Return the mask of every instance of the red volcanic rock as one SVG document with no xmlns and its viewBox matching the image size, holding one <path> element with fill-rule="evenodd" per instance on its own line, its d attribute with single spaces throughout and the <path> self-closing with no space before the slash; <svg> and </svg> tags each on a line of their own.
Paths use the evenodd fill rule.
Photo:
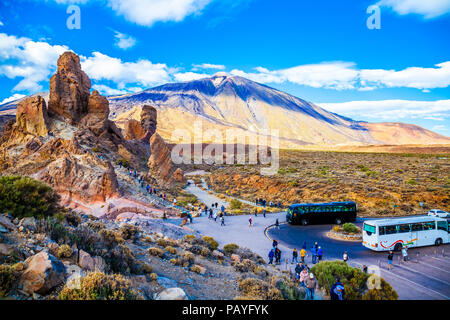
<svg viewBox="0 0 450 320">
<path fill-rule="evenodd" d="M 156 131 L 157 123 L 157 110 L 153 107 L 148 105 L 144 105 L 142 108 L 141 115 L 141 125 L 145 134 L 141 139 L 141 141 L 145 143 L 149 143 L 150 138 L 153 136 Z"/>
<path fill-rule="evenodd" d="M 67 119 L 69 124 L 77 124 L 83 115 L 87 113 L 89 100 L 91 83 L 89 78 L 81 69 L 79 57 L 74 52 L 64 52 L 59 58 L 57 64 L 57 73 L 50 78 L 50 87 L 48 108 L 49 112 L 65 117 Z"/>
<path fill-rule="evenodd" d="M 124 132 L 124 138 L 127 140 L 138 140 L 143 139 L 141 138 L 145 136 L 145 132 L 140 122 L 134 119 L 131 119 L 125 123 Z M 148 140 L 147 143 L 149 142 Z"/>
<path fill-rule="evenodd" d="M 47 109 L 45 101 L 41 96 L 35 96 L 33 97 L 29 97 L 20 102 L 17 107 L 16 120 L 16 125 L 18 129 L 27 133 L 38 136 L 46 136 L 48 133 L 48 127 L 49 121 L 47 113 Z"/>
<path fill-rule="evenodd" d="M 87 115 L 83 117 L 80 123 L 84 126 L 90 129 L 94 134 L 98 136 L 108 129 L 109 125 L 108 117 L 109 115 L 109 103 L 105 96 L 100 95 L 98 91 L 94 90 L 90 96 L 89 99 L 87 111 L 88 111 Z"/>
</svg>

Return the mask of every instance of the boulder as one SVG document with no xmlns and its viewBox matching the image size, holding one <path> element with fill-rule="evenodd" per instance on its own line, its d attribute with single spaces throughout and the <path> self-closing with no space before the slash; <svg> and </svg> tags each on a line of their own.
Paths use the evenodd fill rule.
<svg viewBox="0 0 450 320">
<path fill-rule="evenodd" d="M 16 126 L 21 130 L 27 133 L 38 136 L 45 136 L 48 134 L 49 120 L 47 112 L 47 107 L 45 101 L 41 96 L 37 95 L 38 96 L 32 96 L 25 99 L 18 103 L 17 107 L 16 118 Z"/>
<path fill-rule="evenodd" d="M 82 116 L 87 113 L 91 86 L 91 82 L 88 76 L 82 71 L 79 57 L 74 52 L 64 52 L 59 58 L 57 64 L 57 73 L 50 78 L 50 87 L 48 107 L 49 113 L 60 115 L 66 119 L 70 125 L 78 123 Z"/>
<path fill-rule="evenodd" d="M 236 254 L 232 254 L 231 256 L 231 260 L 234 262 L 239 263 L 240 261 L 240 256 Z"/>
<path fill-rule="evenodd" d="M 78 264 L 83 270 L 94 271 L 95 267 L 95 263 L 93 258 L 90 255 L 90 254 L 80 249 L 79 252 L 79 257 Z"/>
<path fill-rule="evenodd" d="M 217 250 L 214 250 L 212 253 L 215 258 L 216 256 L 216 258 L 221 260 L 222 259 L 224 258 L 224 254 L 221 252 Z"/>
<path fill-rule="evenodd" d="M 76 265 L 67 265 L 66 268 L 66 277 L 67 275 L 66 286 L 70 289 L 79 289 L 81 285 L 81 280 L 85 275 L 84 271 L 78 266 Z"/>
<path fill-rule="evenodd" d="M 169 288 L 162 291 L 156 295 L 155 300 L 188 300 L 188 298 L 186 294 L 183 289 L 176 287 L 178 288 Z"/>
<path fill-rule="evenodd" d="M 13 247 L 10 245 L 4 243 L 0 243 L 0 256 L 9 256 L 13 250 Z"/>
<path fill-rule="evenodd" d="M 12 231 L 16 230 L 17 228 L 11 221 L 9 218 L 3 215 L 1 215 L 0 218 L 0 225 L 9 230 Z"/>
<path fill-rule="evenodd" d="M 20 280 L 20 285 L 22 286 L 22 290 L 30 295 L 34 293 L 43 294 L 47 293 L 60 284 L 64 283 L 66 270 L 64 264 L 52 255 L 46 252 L 41 252 L 34 255 L 25 260 L 26 269 L 22 274 Z"/>
<path fill-rule="evenodd" d="M 33 217 L 27 217 L 22 219 L 21 219 L 19 223 L 19 228 L 22 227 L 30 231 L 35 232 L 37 228 L 37 223 L 35 218 Z"/>
</svg>

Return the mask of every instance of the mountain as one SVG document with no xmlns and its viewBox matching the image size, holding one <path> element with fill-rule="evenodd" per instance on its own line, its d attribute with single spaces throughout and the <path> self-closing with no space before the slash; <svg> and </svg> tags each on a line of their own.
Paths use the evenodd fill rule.
<svg viewBox="0 0 450 320">
<path fill-rule="evenodd" d="M 218 129 L 224 137 L 227 129 L 236 129 L 237 134 L 254 137 L 267 135 L 267 130 L 279 129 L 280 148 L 301 148 L 307 146 L 356 146 L 361 145 L 450 144 L 450 138 L 435 133 L 415 125 L 400 123 L 371 123 L 356 121 L 325 110 L 314 104 L 280 91 L 244 78 L 223 73 L 219 73 L 211 77 L 187 82 L 167 84 L 132 94 L 108 97 L 111 111 L 110 119 L 115 121 L 118 126 L 123 129 L 129 119 L 140 120 L 141 105 L 153 105 L 158 112 L 158 133 L 167 141 L 173 141 L 172 134 L 174 129 L 185 129 L 193 135 L 193 121 L 202 121 L 203 131 L 209 129 Z M 10 102 L 8 106 L 9 110 L 15 102 Z M 204 137 L 202 142 L 212 142 Z M 0 105 L 0 112 L 5 107 Z"/>
<path fill-rule="evenodd" d="M 129 118 L 138 119 L 140 112 L 139 106 L 146 104 L 152 105 L 159 111 L 160 117 L 158 131 L 164 139 L 171 141 L 171 134 L 174 128 L 185 129 L 192 133 L 194 120 L 201 120 L 204 128 L 218 129 L 223 133 L 226 129 L 235 128 L 243 134 L 252 135 L 264 134 L 264 129 L 279 129 L 280 147 L 296 148 L 308 145 L 357 145 L 380 144 L 449 144 L 450 139 L 415 125 L 399 123 L 373 123 L 359 122 L 327 111 L 314 104 L 280 91 L 238 76 L 231 76 L 221 72 L 209 78 L 179 83 L 170 83 L 133 94 L 108 97 L 115 121 L 121 128 Z"/>
</svg>

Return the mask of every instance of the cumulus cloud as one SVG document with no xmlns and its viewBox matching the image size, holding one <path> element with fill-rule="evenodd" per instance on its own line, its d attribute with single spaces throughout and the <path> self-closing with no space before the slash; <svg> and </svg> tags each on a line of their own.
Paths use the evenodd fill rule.
<svg viewBox="0 0 450 320">
<path fill-rule="evenodd" d="M 26 95 L 21 94 L 17 93 L 9 97 L 4 99 L 1 102 L 0 100 L 0 105 L 13 101 L 20 99 L 26 96 Z"/>
<path fill-rule="evenodd" d="M 133 37 L 129 35 L 115 31 L 115 45 L 120 48 L 125 50 L 132 47 L 136 44 L 136 39 Z"/>
<path fill-rule="evenodd" d="M 440 16 L 450 12 L 450 0 L 382 0 L 377 3 L 377 5 L 386 7 L 390 8 L 400 15 L 404 15 L 413 13 L 423 15 L 427 19 L 428 19 Z"/>
<path fill-rule="evenodd" d="M 155 22 L 162 21 L 173 21 L 178 22 L 183 20 L 187 16 L 200 13 L 202 9 L 213 0 L 108 0 L 109 5 L 117 14 L 122 15 L 128 20 L 134 23 L 145 26 L 152 26 Z"/>
<path fill-rule="evenodd" d="M 56 69 L 56 62 L 59 55 L 68 50 L 68 46 L 55 45 L 51 45 L 45 42 L 36 42 L 24 37 L 11 36 L 4 33 L 0 33 L 0 60 L 2 64 L 0 67 L 0 75 L 13 79 L 18 78 L 22 78 L 13 89 L 13 91 L 23 91 L 36 92 L 42 89 L 40 82 L 48 80 L 49 76 Z"/>
<path fill-rule="evenodd" d="M 159 63 L 155 64 L 148 60 L 142 59 L 135 62 L 122 62 L 121 59 L 108 56 L 99 52 L 93 52 L 93 55 L 89 57 L 81 57 L 81 62 L 83 70 L 94 80 L 107 80 L 115 82 L 120 90 L 131 84 L 138 84 L 142 86 L 147 87 L 171 81 L 168 71 L 168 67 L 164 64 Z"/>
<path fill-rule="evenodd" d="M 440 119 L 444 120 L 450 118 L 450 100 L 426 101 L 402 100 L 381 100 L 379 101 L 354 101 L 335 103 L 318 103 L 316 104 L 327 110 L 349 117 L 380 119 L 391 121 L 409 118 L 413 119 L 422 118 L 420 119 L 428 118 L 433 120 Z"/>
</svg>

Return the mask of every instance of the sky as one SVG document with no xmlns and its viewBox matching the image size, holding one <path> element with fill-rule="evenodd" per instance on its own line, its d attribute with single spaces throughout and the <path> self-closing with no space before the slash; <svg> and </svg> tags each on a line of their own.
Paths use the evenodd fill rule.
<svg viewBox="0 0 450 320">
<path fill-rule="evenodd" d="M 106 95 L 132 93 L 169 82 L 191 81 L 221 72 L 242 76 L 275 88 L 316 104 L 330 111 L 358 120 L 373 122 L 398 122 L 413 123 L 450 137 L 450 0 L 277 0 L 0 0 L 0 103 L 48 90 L 48 80 L 55 71 L 58 56 L 69 49 L 80 55 L 82 67 L 92 80 L 93 88 Z"/>
</svg>

